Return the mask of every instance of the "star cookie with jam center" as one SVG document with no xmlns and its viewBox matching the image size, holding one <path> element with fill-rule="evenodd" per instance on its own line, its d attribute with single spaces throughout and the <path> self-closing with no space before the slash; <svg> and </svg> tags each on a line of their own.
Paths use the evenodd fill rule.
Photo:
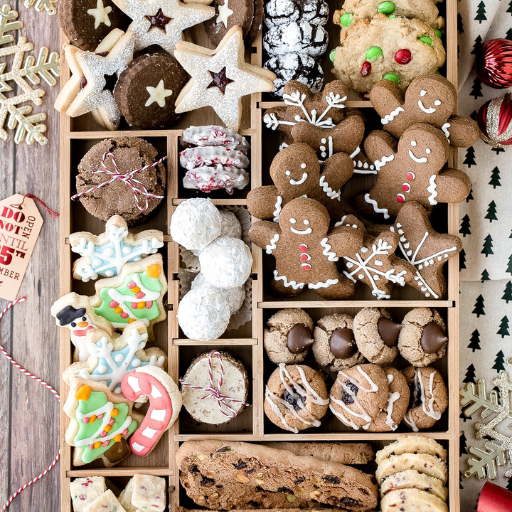
<svg viewBox="0 0 512 512">
<path fill-rule="evenodd" d="M 241 98 L 246 95 L 273 90 L 275 75 L 271 72 L 245 62 L 244 57 L 244 48 L 243 33 L 240 27 L 234 26 L 226 34 L 216 49 L 211 50 L 191 43 L 181 41 L 176 44 L 175 57 L 192 78 L 182 90 L 176 101 L 176 112 L 182 113 L 208 106 L 212 107 L 228 128 L 237 131 L 241 121 Z"/>
</svg>

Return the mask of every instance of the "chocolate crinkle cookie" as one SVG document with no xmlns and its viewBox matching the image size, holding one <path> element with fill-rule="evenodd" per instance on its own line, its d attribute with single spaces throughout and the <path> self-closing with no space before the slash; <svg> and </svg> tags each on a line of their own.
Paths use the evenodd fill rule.
<svg viewBox="0 0 512 512">
<path fill-rule="evenodd" d="M 326 51 L 328 42 L 328 34 L 322 26 L 313 25 L 305 20 L 284 25 L 280 25 L 272 28 L 264 35 L 263 42 L 263 46 L 266 52 L 271 56 L 279 55 L 288 53 L 299 52 L 304 53 L 312 57 L 319 57 Z"/>
<path fill-rule="evenodd" d="M 270 360 L 276 364 L 283 363 L 290 364 L 294 364 L 303 362 L 313 344 L 312 329 L 313 331 L 313 322 L 310 316 L 302 309 L 295 308 L 293 309 L 284 309 L 279 311 L 270 318 L 264 331 L 264 348 Z"/>
<path fill-rule="evenodd" d="M 301 20 L 307 21 L 313 25 L 326 25 L 328 20 L 329 10 L 328 4 L 323 0 L 271 0 L 265 4 L 265 25 L 269 28 L 276 26 L 287 24 Z"/>
<path fill-rule="evenodd" d="M 398 353 L 397 343 L 399 334 L 401 329 L 401 325 L 393 321 L 389 313 L 384 308 L 364 308 L 358 312 L 354 318 L 354 335 L 357 347 L 362 355 L 372 363 L 382 365 L 390 363 L 394 360 Z"/>
<path fill-rule="evenodd" d="M 163 198 L 166 182 L 166 167 L 164 162 L 154 165 L 159 159 L 157 149 L 146 141 L 135 137 L 120 137 L 105 140 L 93 146 L 80 161 L 76 178 L 76 188 L 78 194 L 82 194 L 80 200 L 85 209 L 92 215 L 106 222 L 112 215 L 120 215 L 131 226 L 144 222 L 161 202 Z M 124 175 L 148 165 L 152 166 L 134 174 L 132 183 L 137 190 L 146 190 L 148 194 L 162 197 L 150 197 L 135 191 L 126 181 L 118 179 L 108 184 L 94 190 L 90 190 L 108 181 L 117 173 L 109 153 L 113 155 L 118 173 Z M 102 170 L 102 161 L 108 173 L 99 173 L 94 171 Z"/>
<path fill-rule="evenodd" d="M 406 314 L 402 323 L 402 328 L 398 340 L 398 349 L 400 353 L 408 362 L 417 367 L 423 367 L 428 365 L 445 355 L 448 339 L 446 335 L 446 326 L 444 321 L 440 314 L 435 309 L 423 308 L 415 308 Z"/>
<path fill-rule="evenodd" d="M 364 362 L 364 356 L 358 351 L 356 343 L 354 339 L 353 324 L 353 319 L 349 315 L 341 314 L 334 314 L 320 318 L 314 330 L 314 336 L 313 353 L 315 358 L 319 365 L 332 371 L 338 371 Z"/>
<path fill-rule="evenodd" d="M 268 380 L 265 391 L 264 411 L 269 420 L 280 428 L 296 433 L 309 428 L 320 426 L 320 421 L 327 412 L 329 401 L 326 386 L 322 374 L 308 366 L 302 365 L 286 365 L 282 362 Z"/>
</svg>

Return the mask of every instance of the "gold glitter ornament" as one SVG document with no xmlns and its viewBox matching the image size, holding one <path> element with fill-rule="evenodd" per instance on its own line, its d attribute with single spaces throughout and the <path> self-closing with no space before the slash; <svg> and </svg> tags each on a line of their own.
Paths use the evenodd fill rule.
<svg viewBox="0 0 512 512">
<path fill-rule="evenodd" d="M 480 131 L 480 137 L 488 144 L 495 148 L 505 148 L 512 144 L 512 93 L 510 92 L 501 97 L 493 99 L 485 103 L 479 110 L 477 120 Z"/>
</svg>

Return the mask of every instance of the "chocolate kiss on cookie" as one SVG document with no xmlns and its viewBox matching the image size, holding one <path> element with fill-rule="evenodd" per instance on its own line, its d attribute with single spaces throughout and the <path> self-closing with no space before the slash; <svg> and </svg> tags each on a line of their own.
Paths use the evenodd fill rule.
<svg viewBox="0 0 512 512">
<path fill-rule="evenodd" d="M 379 318 L 377 326 L 379 335 L 382 339 L 385 345 L 389 347 L 396 346 L 399 334 L 402 326 L 387 318 L 383 317 Z"/>
<path fill-rule="evenodd" d="M 426 353 L 434 353 L 440 350 L 442 347 L 448 340 L 442 328 L 435 322 L 429 322 L 423 329 L 422 335 L 420 341 L 421 346 Z"/>
<path fill-rule="evenodd" d="M 357 348 L 352 329 L 346 328 L 337 328 L 332 334 L 330 340 L 330 348 L 331 352 L 336 358 L 345 359 L 352 357 L 357 352 Z"/>
<path fill-rule="evenodd" d="M 314 340 L 312 336 L 311 331 L 308 327 L 303 324 L 295 324 L 292 328 L 288 333 L 287 338 L 287 348 L 294 354 L 301 353 L 305 351 L 313 344 Z"/>
</svg>

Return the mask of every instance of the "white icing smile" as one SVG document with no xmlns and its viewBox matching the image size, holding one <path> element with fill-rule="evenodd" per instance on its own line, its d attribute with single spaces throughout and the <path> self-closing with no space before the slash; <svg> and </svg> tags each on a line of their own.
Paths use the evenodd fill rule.
<svg viewBox="0 0 512 512">
<path fill-rule="evenodd" d="M 312 233 L 312 229 L 313 228 L 309 227 L 303 230 L 298 230 L 292 227 L 290 228 L 293 234 L 306 235 Z M 290 218 L 290 222 L 291 224 L 295 224 L 297 222 L 295 218 Z M 304 225 L 309 225 L 309 220 L 305 219 L 303 222 Z"/>
<path fill-rule="evenodd" d="M 437 109 L 433 107 L 427 108 L 424 105 L 421 100 L 418 100 L 418 105 L 419 107 L 424 113 L 429 114 L 435 113 Z M 437 106 L 441 105 L 441 101 L 439 100 L 435 100 L 434 105 Z M 425 96 L 426 92 L 427 91 L 422 90 L 420 93 L 420 96 Z"/>
<path fill-rule="evenodd" d="M 413 150 L 409 150 L 409 155 L 412 160 L 417 163 L 427 163 L 428 160 L 427 157 L 416 157 L 412 151 Z M 416 141 L 411 141 L 411 146 L 415 147 L 417 145 Z M 425 152 L 428 154 L 431 152 L 429 148 L 426 148 Z"/>
<path fill-rule="evenodd" d="M 308 174 L 304 172 L 301 179 L 300 180 L 296 180 L 289 178 L 289 182 L 290 184 L 295 186 L 303 184 L 306 180 L 308 176 Z M 287 171 L 287 176 L 289 173 L 289 171 Z"/>
</svg>

